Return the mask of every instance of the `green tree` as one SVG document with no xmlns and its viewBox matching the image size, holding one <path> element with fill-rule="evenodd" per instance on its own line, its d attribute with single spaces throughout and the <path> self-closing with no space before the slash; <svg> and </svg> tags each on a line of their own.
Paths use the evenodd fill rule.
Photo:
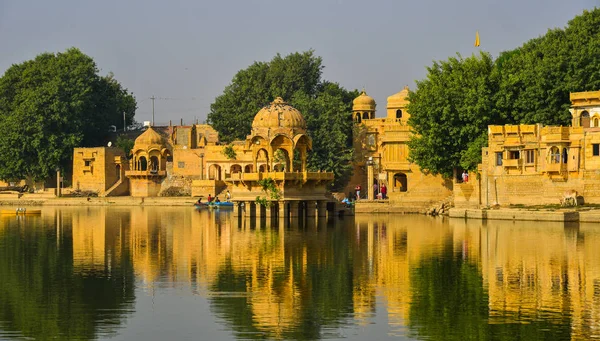
<svg viewBox="0 0 600 341">
<path fill-rule="evenodd" d="M 475 169 L 480 159 L 474 151 L 480 150 L 481 146 L 487 141 L 487 125 L 492 124 L 502 124 L 506 121 L 494 108 L 493 95 L 497 90 L 497 82 L 493 74 L 494 63 L 490 53 L 481 53 L 464 59 L 459 55 L 444 61 L 435 62 L 428 70 L 427 79 L 417 82 L 417 89 L 409 94 L 408 110 L 411 114 L 409 122 L 415 133 L 409 142 L 410 152 L 409 158 L 426 171 L 448 177 L 452 175 L 455 168 Z"/>
<path fill-rule="evenodd" d="M 243 139 L 250 131 L 253 118 L 260 108 L 268 104 L 277 97 L 281 97 L 289 101 L 295 93 L 299 92 L 312 96 L 316 93 L 317 86 L 320 82 L 322 66 L 320 57 L 316 57 L 312 50 L 301 53 L 294 53 L 284 57 L 278 54 L 269 62 L 256 62 L 247 68 L 239 71 L 234 77 L 230 85 L 225 88 L 223 94 L 217 97 L 211 106 L 211 110 L 208 116 L 208 121 L 220 134 L 220 138 L 227 143 L 236 139 Z"/>
<path fill-rule="evenodd" d="M 238 72 L 222 94 L 216 98 L 208 115 L 208 122 L 218 131 L 222 140 L 228 142 L 237 139 L 244 139 L 250 131 L 253 118 L 260 109 L 279 96 L 301 111 L 307 123 L 307 130 L 313 141 L 313 150 L 307 161 L 308 170 L 318 170 L 331 171 L 335 173 L 333 188 L 341 188 L 348 180 L 352 171 L 350 162 L 352 158 L 352 130 L 351 109 L 352 99 L 359 94 L 355 91 L 347 91 L 338 84 L 321 79 L 322 60 L 311 51 L 295 53 L 283 57 L 278 54 L 269 62 L 256 62 L 247 68 Z"/>
<path fill-rule="evenodd" d="M 312 139 L 312 151 L 309 155 L 306 166 L 312 171 L 323 170 L 332 171 L 335 176 L 334 181 L 331 186 L 332 190 L 343 188 L 351 177 L 353 169 L 352 164 L 354 153 L 352 137 L 353 131 L 353 126 L 351 114 L 352 100 L 358 96 L 358 91 L 347 91 L 338 84 L 326 81 L 320 84 L 316 97 L 312 97 L 302 93 L 297 93 L 293 100 L 294 104 L 303 114 L 307 123 L 307 129 Z"/>
<path fill-rule="evenodd" d="M 94 61 L 76 48 L 72 48 L 62 53 L 45 53 L 38 55 L 35 59 L 11 66 L 0 79 L 0 179 L 18 179 L 31 178 L 35 180 L 45 179 L 52 174 L 57 166 L 64 167 L 71 161 L 74 146 L 94 146 L 103 142 L 108 132 L 108 125 L 118 125 L 122 122 L 123 112 L 131 122 L 136 108 L 136 102 L 132 95 L 117 82 L 111 75 L 103 77 L 98 75 L 98 70 Z"/>
<path fill-rule="evenodd" d="M 566 28 L 549 30 L 544 36 L 530 40 L 519 48 L 501 54 L 495 64 L 499 78 L 499 90 L 495 96 L 497 109 L 505 113 L 514 123 L 541 123 L 547 125 L 570 125 L 571 116 L 568 110 L 570 106 L 569 92 L 600 90 L 600 7 L 573 18 Z"/>
<path fill-rule="evenodd" d="M 125 154 L 128 158 L 135 144 L 135 141 L 126 137 L 125 135 L 121 135 L 119 136 L 118 136 L 115 144 L 117 148 L 119 148 L 124 151 Z"/>
<path fill-rule="evenodd" d="M 417 90 L 409 95 L 411 122 L 416 134 L 410 142 L 412 160 L 422 168 L 436 174 L 450 176 L 455 168 L 474 169 L 481 160 L 480 149 L 487 144 L 487 124 L 518 124 L 571 125 L 569 92 L 600 90 L 600 7 L 573 18 L 565 29 L 551 29 L 543 36 L 530 40 L 518 48 L 501 53 L 495 61 L 486 53 L 481 53 L 479 57 L 461 58 L 452 57 L 446 61 L 436 62 L 429 68 L 427 78 L 417 83 Z"/>
</svg>

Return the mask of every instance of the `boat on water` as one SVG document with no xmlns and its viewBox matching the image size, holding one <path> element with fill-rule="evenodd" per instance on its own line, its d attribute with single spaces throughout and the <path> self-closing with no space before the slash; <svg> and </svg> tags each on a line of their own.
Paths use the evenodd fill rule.
<svg viewBox="0 0 600 341">
<path fill-rule="evenodd" d="M 24 208 L 18 208 L 14 210 L 10 210 L 6 209 L 0 210 L 0 214 L 4 216 L 13 215 L 41 215 L 41 210 L 37 209 L 37 210 L 28 209 Z"/>
<path fill-rule="evenodd" d="M 194 205 L 196 209 L 209 208 L 217 209 L 218 208 L 233 208 L 234 203 L 230 202 L 211 202 L 209 203 L 203 203 L 197 204 L 199 203 L 194 204 Z"/>
</svg>

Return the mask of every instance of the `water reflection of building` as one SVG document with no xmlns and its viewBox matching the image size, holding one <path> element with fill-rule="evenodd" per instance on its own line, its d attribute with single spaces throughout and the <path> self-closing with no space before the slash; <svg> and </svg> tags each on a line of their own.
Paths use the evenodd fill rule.
<svg viewBox="0 0 600 341">
<path fill-rule="evenodd" d="M 595 226 L 585 224 L 570 226 L 555 222 L 538 222 L 526 226 L 521 223 L 509 221 L 487 221 L 486 226 L 479 229 L 481 237 L 481 271 L 489 296 L 490 323 L 519 323 L 524 320 L 534 321 L 541 318 L 557 320 L 569 315 L 571 320 L 571 336 L 575 339 L 589 339 L 598 332 L 591 327 L 600 325 L 600 252 L 596 246 L 600 241 L 600 233 Z M 464 221 L 452 220 L 454 228 L 465 225 Z"/>
<path fill-rule="evenodd" d="M 386 307 L 391 331 L 403 331 L 418 318 L 414 314 L 424 289 L 445 286 L 453 292 L 455 283 L 433 283 L 422 269 L 447 259 L 458 266 L 438 276 L 455 276 L 458 282 L 466 263 L 479 280 L 468 284 L 481 287 L 465 289 L 483 293 L 479 297 L 486 300 L 485 323 L 508 324 L 524 319 L 570 317 L 573 338 L 586 338 L 600 321 L 600 256 L 595 247 L 600 241 L 600 233 L 590 226 L 567 228 L 560 224 L 546 223 L 524 226 L 508 222 L 481 222 L 433 219 L 420 216 L 357 216 L 352 224 L 329 228 L 309 223 L 303 227 L 282 227 L 268 220 L 262 224 L 247 220 L 239 220 L 210 211 L 185 211 L 179 208 L 140 208 L 117 213 L 112 209 L 63 211 L 63 217 L 70 216 L 73 222 L 73 252 L 78 271 L 91 271 L 108 267 L 118 250 L 125 250 L 131 258 L 136 275 L 146 287 L 189 286 L 195 292 L 210 293 L 212 310 L 240 333 L 259 333 L 269 338 L 294 338 L 292 332 L 301 330 L 318 335 L 320 329 L 339 324 L 351 316 L 360 323 L 369 324 L 379 311 L 375 308 L 382 301 Z M 460 309 L 449 300 L 442 303 L 450 309 Z M 319 326 L 308 326 L 317 320 Z"/>
</svg>

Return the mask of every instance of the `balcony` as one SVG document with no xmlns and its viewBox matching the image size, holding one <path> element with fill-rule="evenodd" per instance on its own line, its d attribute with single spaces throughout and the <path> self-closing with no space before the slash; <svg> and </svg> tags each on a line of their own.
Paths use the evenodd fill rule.
<svg viewBox="0 0 600 341">
<path fill-rule="evenodd" d="M 555 163 L 549 163 L 551 164 L 546 164 L 545 169 L 546 172 L 551 173 L 551 172 L 558 173 L 566 172 L 567 170 L 567 164 Z"/>
<path fill-rule="evenodd" d="M 164 170 L 157 171 L 147 170 L 127 170 L 129 171 L 125 171 L 125 176 L 128 177 L 165 177 L 166 175 L 166 171 Z"/>
<path fill-rule="evenodd" d="M 522 166 L 522 159 L 503 159 L 503 166 L 506 168 L 510 167 L 514 167 L 517 168 Z"/>
<path fill-rule="evenodd" d="M 305 182 L 309 180 L 312 181 L 332 181 L 335 175 L 331 172 L 263 172 L 261 173 L 235 173 L 230 176 L 224 178 L 226 182 L 244 181 L 244 182 L 259 181 L 263 179 L 270 178 L 276 181 L 297 181 L 299 180 Z"/>
</svg>

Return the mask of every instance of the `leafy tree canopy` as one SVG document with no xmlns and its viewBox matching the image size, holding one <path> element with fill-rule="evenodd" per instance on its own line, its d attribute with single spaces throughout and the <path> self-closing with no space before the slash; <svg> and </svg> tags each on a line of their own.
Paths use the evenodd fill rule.
<svg viewBox="0 0 600 341">
<path fill-rule="evenodd" d="M 467 150 L 481 150 L 481 139 L 477 138 L 487 134 L 487 124 L 503 123 L 502 117 L 495 112 L 492 98 L 497 89 L 492 73 L 494 63 L 490 53 L 481 53 L 480 55 L 467 58 L 459 56 L 450 58 L 446 61 L 436 62 L 429 68 L 427 79 L 417 82 L 417 90 L 410 93 L 408 110 L 411 114 L 409 122 L 418 135 L 413 135 L 409 143 L 411 160 L 415 162 L 423 169 L 450 177 L 454 167 L 462 166 L 469 169 L 476 167 L 478 153 L 474 156 Z"/>
<path fill-rule="evenodd" d="M 95 62 L 76 48 L 71 48 L 61 53 L 45 53 L 38 55 L 35 59 L 11 66 L 0 79 L 0 179 L 18 179 L 31 178 L 37 180 L 44 179 L 54 173 L 56 167 L 63 167 L 71 161 L 74 147 L 85 146 L 96 146 L 102 143 L 107 135 L 109 125 L 121 125 L 124 112 L 128 121 L 132 121 L 136 107 L 135 98 L 114 79 L 112 75 L 100 76 Z"/>
<path fill-rule="evenodd" d="M 417 89 L 409 94 L 410 103 L 408 109 L 411 114 L 410 122 L 416 133 L 410 143 L 412 160 L 422 168 L 435 174 L 450 176 L 455 168 L 461 168 L 473 170 L 481 160 L 480 148 L 487 144 L 487 124 L 520 124 L 569 125 L 571 116 L 568 110 L 570 106 L 569 92 L 600 90 L 600 9 L 596 8 L 572 19 L 566 28 L 549 30 L 545 35 L 531 40 L 513 50 L 503 52 L 494 60 L 487 52 L 467 58 L 452 57 L 445 61 L 434 62 L 428 69 L 427 79 L 417 82 Z"/>
<path fill-rule="evenodd" d="M 222 94 L 216 98 L 208 115 L 208 122 L 219 132 L 221 140 L 228 142 L 237 139 L 243 139 L 250 132 L 253 118 L 261 108 L 280 96 L 301 111 L 307 123 L 307 130 L 313 141 L 313 150 L 308 159 L 308 169 L 332 171 L 336 174 L 333 188 L 340 188 L 347 182 L 351 174 L 352 146 L 352 130 L 351 109 L 352 99 L 359 94 L 355 91 L 348 91 L 336 83 L 322 80 L 322 60 L 312 50 L 300 53 L 293 53 L 284 57 L 278 54 L 270 62 L 256 62 L 247 68 L 238 72 Z"/>
</svg>

